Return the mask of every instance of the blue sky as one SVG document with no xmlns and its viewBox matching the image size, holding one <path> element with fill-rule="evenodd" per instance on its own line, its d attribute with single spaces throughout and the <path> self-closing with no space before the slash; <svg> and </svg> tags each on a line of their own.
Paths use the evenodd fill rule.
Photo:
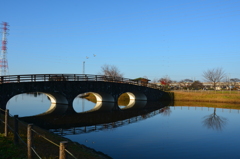
<svg viewBox="0 0 240 159">
<path fill-rule="evenodd" d="M 116 65 L 126 78 L 134 78 L 146 76 L 151 80 L 167 76 L 174 80 L 190 79 L 203 80 L 202 75 L 203 71 L 214 68 L 222 67 L 230 78 L 240 78 L 240 2 L 239 0 L 141 0 L 123 0 L 119 1 L 107 0 L 41 0 L 36 1 L 30 0 L 1 0 L 0 21 L 9 23 L 8 48 L 8 56 L 9 71 L 11 75 L 20 74 L 36 74 L 59 73 L 81 74 L 83 71 L 83 61 L 86 61 L 85 66 L 85 73 L 90 74 L 99 74 L 103 64 Z M 92 56 L 96 53 L 96 57 Z"/>
</svg>

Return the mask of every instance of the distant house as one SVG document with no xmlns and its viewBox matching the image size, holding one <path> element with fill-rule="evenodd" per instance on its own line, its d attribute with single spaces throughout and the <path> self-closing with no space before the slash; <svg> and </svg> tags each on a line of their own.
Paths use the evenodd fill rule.
<svg viewBox="0 0 240 159">
<path fill-rule="evenodd" d="M 140 78 L 133 79 L 134 82 L 135 80 L 138 84 L 139 85 L 143 86 L 147 86 L 147 84 L 148 84 L 150 80 L 149 79 L 138 77 Z"/>
</svg>

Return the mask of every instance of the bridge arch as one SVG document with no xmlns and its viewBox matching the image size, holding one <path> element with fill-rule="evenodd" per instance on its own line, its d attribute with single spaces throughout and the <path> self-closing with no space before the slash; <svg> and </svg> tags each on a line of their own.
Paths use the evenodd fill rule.
<svg viewBox="0 0 240 159">
<path fill-rule="evenodd" d="M 140 92 L 126 92 L 126 93 L 129 97 L 130 100 L 139 101 L 147 101 L 147 98 L 145 94 Z"/>
<path fill-rule="evenodd" d="M 97 102 L 114 102 L 114 100 L 113 96 L 107 93 L 101 92 L 88 92 L 91 93 L 95 96 Z"/>
<path fill-rule="evenodd" d="M 42 93 L 49 97 L 50 100 L 52 104 L 63 104 L 68 105 L 69 104 L 67 99 L 63 95 L 55 93 L 51 93 L 39 92 Z"/>
<path fill-rule="evenodd" d="M 79 94 L 74 98 L 73 103 L 72 105 L 74 110 L 79 113 L 84 113 L 98 111 L 110 111 L 114 110 L 114 109 L 116 105 L 115 101 L 112 95 L 104 92 L 92 91 L 91 92 L 87 92 Z M 79 106 L 76 102 L 77 97 L 83 98 L 87 98 L 81 100 L 86 100 L 86 99 L 92 102 L 93 103 L 87 106 L 87 110 L 84 110 L 84 101 L 82 101 L 82 109 L 83 110 L 79 111 L 80 107 Z"/>
<path fill-rule="evenodd" d="M 19 92 L 13 95 L 8 97 L 6 101 L 7 101 L 7 104 L 12 99 L 17 96 L 23 94 L 31 94 L 35 96 L 34 94 L 36 93 L 38 95 L 39 93 L 44 95 L 48 97 L 49 101 L 49 105 L 44 112 L 45 113 L 38 114 L 38 115 L 55 114 L 64 114 L 69 109 L 69 105 L 67 100 L 63 95 L 56 93 L 51 93 L 39 92 L 35 92 L 31 91 L 29 92 L 25 91 L 27 92 Z"/>
</svg>

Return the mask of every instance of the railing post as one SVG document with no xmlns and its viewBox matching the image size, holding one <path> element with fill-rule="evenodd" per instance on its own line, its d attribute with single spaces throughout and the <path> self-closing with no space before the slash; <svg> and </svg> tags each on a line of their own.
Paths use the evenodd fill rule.
<svg viewBox="0 0 240 159">
<path fill-rule="evenodd" d="M 97 75 L 95 75 L 95 81 L 97 81 Z"/>
<path fill-rule="evenodd" d="M 8 135 L 8 121 L 9 115 L 9 111 L 7 108 L 5 111 L 5 137 L 9 136 Z"/>
<path fill-rule="evenodd" d="M 14 115 L 14 143 L 15 145 L 19 144 L 18 133 L 18 115 Z"/>
<path fill-rule="evenodd" d="M 4 83 L 4 77 L 2 75 L 1 79 L 1 83 Z"/>
<path fill-rule="evenodd" d="M 106 76 L 104 74 L 103 79 L 104 77 L 104 82 L 108 81 L 107 80 Z"/>
<path fill-rule="evenodd" d="M 46 76 L 44 74 L 44 83 L 46 80 Z"/>
<path fill-rule="evenodd" d="M 32 146 L 32 131 L 31 130 L 33 126 L 33 124 L 28 124 L 27 131 L 27 145 L 28 155 L 28 159 L 32 159 L 32 148 L 31 150 Z"/>
<path fill-rule="evenodd" d="M 34 82 L 36 82 L 36 75 L 34 75 Z"/>
<path fill-rule="evenodd" d="M 17 78 L 17 82 L 20 83 L 20 76 L 18 74 Z"/>
<path fill-rule="evenodd" d="M 66 149 L 67 145 L 68 142 L 66 141 L 62 141 L 60 142 L 59 153 L 59 159 L 66 159 L 67 157 L 65 149 Z"/>
</svg>

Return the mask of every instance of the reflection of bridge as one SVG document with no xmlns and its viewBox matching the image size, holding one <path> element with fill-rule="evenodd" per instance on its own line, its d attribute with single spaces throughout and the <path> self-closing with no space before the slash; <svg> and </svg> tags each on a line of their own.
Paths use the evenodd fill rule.
<svg viewBox="0 0 240 159">
<path fill-rule="evenodd" d="M 97 125 L 88 126 L 80 127 L 75 127 L 68 129 L 49 129 L 49 131 L 62 136 L 76 134 L 89 133 L 95 131 L 100 131 L 112 129 L 123 126 L 134 123 L 138 122 L 145 119 L 150 118 L 161 113 L 162 113 L 168 109 L 168 107 L 165 107 L 157 110 L 153 110 L 152 112 L 147 113 L 143 115 L 139 115 L 134 117 L 122 120 L 114 122 Z"/>
<path fill-rule="evenodd" d="M 165 103 L 165 104 L 157 102 L 148 102 L 150 103 L 145 103 L 144 107 L 139 107 L 137 103 L 133 109 L 125 109 L 125 110 L 109 112 L 109 111 L 105 112 L 99 111 L 83 113 L 77 113 L 61 116 L 52 114 L 35 116 L 29 117 L 25 117 L 19 118 L 24 121 L 33 123 L 39 126 L 49 130 L 53 132 L 58 133 L 62 135 L 86 133 L 94 131 L 99 131 L 108 129 L 112 129 L 118 127 L 133 123 L 146 119 L 161 113 L 164 113 L 170 110 L 169 107 L 164 107 L 167 105 L 172 105 L 172 103 Z"/>
<path fill-rule="evenodd" d="M 119 96 L 124 93 L 128 93 L 130 100 L 141 101 L 157 101 L 164 97 L 168 93 L 161 91 L 157 85 L 151 84 L 142 86 L 140 82 L 129 79 L 117 77 L 101 76 L 97 75 L 71 74 L 37 74 L 33 75 L 20 75 L 4 76 L 0 76 L 0 105 L 2 109 L 6 109 L 6 104 L 13 96 L 24 93 L 35 92 L 41 92 L 47 95 L 50 99 L 52 104 L 56 104 L 65 105 L 65 107 L 60 107 L 65 110 L 66 109 L 71 109 L 73 101 L 78 95 L 87 92 L 93 92 L 98 102 L 102 102 L 103 101 L 117 103 Z M 117 106 L 112 109 L 119 109 Z"/>
</svg>

